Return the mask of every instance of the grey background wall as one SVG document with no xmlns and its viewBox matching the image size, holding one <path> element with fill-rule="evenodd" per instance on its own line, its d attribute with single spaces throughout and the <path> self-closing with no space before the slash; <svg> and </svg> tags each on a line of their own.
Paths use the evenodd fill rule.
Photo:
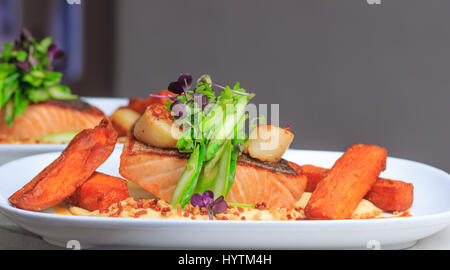
<svg viewBox="0 0 450 270">
<path fill-rule="evenodd" d="M 163 89 L 182 72 L 188 72 L 196 76 L 209 72 L 217 82 L 231 84 L 238 80 L 242 86 L 257 93 L 256 103 L 280 103 L 282 125 L 290 123 L 296 136 L 292 147 L 303 149 L 344 150 L 353 143 L 366 143 L 382 145 L 388 149 L 390 155 L 425 162 L 450 172 L 449 152 L 450 147 L 450 1 L 426 0 L 382 0 L 382 5 L 368 5 L 365 0 L 341 1 L 330 0 L 292 1 L 234 0 L 222 1 L 200 0 L 190 1 L 176 0 L 129 0 L 116 2 L 115 41 L 115 96 L 145 96 L 153 90 Z"/>
</svg>

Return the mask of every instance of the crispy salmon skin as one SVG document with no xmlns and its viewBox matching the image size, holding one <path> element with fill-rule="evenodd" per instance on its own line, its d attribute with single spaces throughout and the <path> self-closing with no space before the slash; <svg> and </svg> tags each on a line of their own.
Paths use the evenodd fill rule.
<svg viewBox="0 0 450 270">
<path fill-rule="evenodd" d="M 259 162 L 247 156 L 238 157 L 235 180 L 226 199 L 227 202 L 253 204 L 265 202 L 268 208 L 293 208 L 295 204 L 301 197 L 306 186 L 306 177 L 291 166 L 294 164 L 283 160 L 277 163 Z M 134 137 L 129 136 L 122 152 L 119 172 L 124 178 L 137 184 L 156 196 L 166 201 L 170 201 L 172 194 L 179 179 L 185 168 L 189 155 L 180 153 L 175 149 L 162 149 L 146 145 L 137 141 Z"/>
<path fill-rule="evenodd" d="M 349 219 L 360 202 L 372 187 L 379 175 L 381 171 L 385 170 L 387 154 L 387 152 L 384 148 L 373 145 L 364 145 L 360 144 L 351 146 L 336 162 L 325 178 L 318 184 L 305 208 L 305 213 L 308 218 L 321 220 L 326 219 Z"/>
<path fill-rule="evenodd" d="M 25 210 L 39 211 L 54 206 L 73 194 L 95 171 L 110 155 L 113 151 L 117 140 L 117 133 L 107 119 L 103 119 L 98 126 L 93 129 L 84 130 L 75 137 L 59 157 L 21 189 L 11 196 L 9 200 L 12 205 Z"/>
</svg>

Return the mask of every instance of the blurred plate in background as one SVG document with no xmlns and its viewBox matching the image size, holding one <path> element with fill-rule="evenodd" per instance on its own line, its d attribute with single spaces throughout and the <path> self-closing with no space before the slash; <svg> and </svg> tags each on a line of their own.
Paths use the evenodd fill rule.
<svg viewBox="0 0 450 270">
<path fill-rule="evenodd" d="M 63 144 L 0 144 L 0 165 L 19 158 L 37 154 L 50 152 L 61 151 L 67 146 Z M 108 116 L 112 114 L 118 107 L 125 106 L 129 103 L 127 98 L 108 98 L 88 97 L 84 97 L 83 100 L 92 105 L 97 107 L 101 110 Z"/>
</svg>

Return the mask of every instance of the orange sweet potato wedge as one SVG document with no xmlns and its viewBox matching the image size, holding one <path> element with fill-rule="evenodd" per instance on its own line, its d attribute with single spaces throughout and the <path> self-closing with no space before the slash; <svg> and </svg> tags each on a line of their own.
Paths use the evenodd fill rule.
<svg viewBox="0 0 450 270">
<path fill-rule="evenodd" d="M 110 122 L 106 119 L 103 119 L 98 126 L 93 129 L 84 130 L 75 137 L 59 157 L 21 189 L 11 196 L 9 200 L 12 205 L 25 210 L 39 211 L 54 206 L 73 194 L 95 171 L 110 155 L 114 149 L 117 139 L 117 133 Z"/>
<path fill-rule="evenodd" d="M 394 180 L 379 178 L 372 187 L 370 191 L 366 194 L 365 198 L 371 202 L 376 206 L 385 211 L 393 212 L 396 211 L 405 211 L 410 208 L 413 202 L 413 190 L 414 188 L 412 184 Z"/>
<path fill-rule="evenodd" d="M 351 146 L 336 162 L 325 178 L 318 184 L 305 208 L 305 213 L 308 219 L 324 220 L 349 219 L 361 200 L 373 186 L 381 171 L 385 170 L 387 152 L 384 148 L 373 145 L 364 145 L 360 144 Z"/>
<path fill-rule="evenodd" d="M 414 188 L 412 184 L 401 181 L 382 178 L 378 178 L 370 191 L 366 194 L 365 199 L 371 201 L 374 205 L 383 210 L 388 212 L 399 211 L 404 211 L 410 208 L 413 202 L 413 190 Z M 301 166 L 303 173 L 308 177 L 308 184 L 305 192 L 313 192 L 319 182 L 323 180 L 328 173 L 329 169 L 319 167 L 312 165 L 305 165 Z"/>
<path fill-rule="evenodd" d="M 121 178 L 110 176 L 96 171 L 86 182 L 84 182 L 68 200 L 70 204 L 89 210 L 89 211 L 102 210 L 107 208 L 113 204 L 129 198 L 127 181 Z"/>
</svg>

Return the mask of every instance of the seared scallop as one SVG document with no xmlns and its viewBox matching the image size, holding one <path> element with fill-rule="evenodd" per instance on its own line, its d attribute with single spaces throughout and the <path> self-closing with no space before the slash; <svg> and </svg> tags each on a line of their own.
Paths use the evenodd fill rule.
<svg viewBox="0 0 450 270">
<path fill-rule="evenodd" d="M 178 125 L 176 125 L 172 118 L 170 113 L 164 104 L 151 104 L 146 110 L 144 114 L 137 121 L 134 128 L 134 136 L 140 141 L 152 146 L 163 148 L 175 148 L 179 137 L 181 136 L 182 132 Z"/>
<path fill-rule="evenodd" d="M 287 129 L 285 129 L 272 125 L 258 125 L 250 134 L 249 139 L 245 147 L 245 151 L 252 157 L 262 161 L 272 162 L 276 162 L 280 160 L 283 155 L 289 147 L 293 140 L 294 134 Z"/>
<path fill-rule="evenodd" d="M 114 127 L 119 134 L 119 136 L 125 136 L 131 134 L 133 130 L 133 126 L 140 117 L 141 115 L 133 110 L 124 107 L 116 110 L 110 117 L 110 119 Z"/>
</svg>

